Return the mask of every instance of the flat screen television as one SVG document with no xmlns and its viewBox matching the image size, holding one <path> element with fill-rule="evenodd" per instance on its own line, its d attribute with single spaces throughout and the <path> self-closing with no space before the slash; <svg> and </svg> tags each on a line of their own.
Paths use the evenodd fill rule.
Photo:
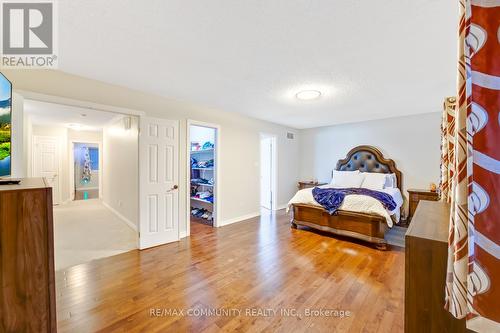
<svg viewBox="0 0 500 333">
<path fill-rule="evenodd" d="M 0 72 L 0 177 L 11 176 L 11 127 L 12 89 L 12 83 Z"/>
</svg>

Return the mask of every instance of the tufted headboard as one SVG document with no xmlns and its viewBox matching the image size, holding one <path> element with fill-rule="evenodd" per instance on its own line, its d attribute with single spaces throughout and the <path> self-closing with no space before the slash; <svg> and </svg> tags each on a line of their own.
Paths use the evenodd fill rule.
<svg viewBox="0 0 500 333">
<path fill-rule="evenodd" d="M 336 166 L 336 170 L 345 171 L 351 171 L 358 170 L 362 172 L 387 173 L 395 173 L 397 180 L 397 186 L 402 192 L 402 174 L 396 167 L 395 162 L 391 159 L 386 159 L 378 149 L 372 146 L 362 145 L 354 148 L 349 151 L 345 159 L 339 160 Z"/>
</svg>

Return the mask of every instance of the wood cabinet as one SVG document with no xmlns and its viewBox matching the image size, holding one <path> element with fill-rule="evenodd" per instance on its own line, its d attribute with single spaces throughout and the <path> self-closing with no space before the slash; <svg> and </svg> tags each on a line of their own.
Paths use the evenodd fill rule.
<svg viewBox="0 0 500 333">
<path fill-rule="evenodd" d="M 300 190 L 313 187 L 325 185 L 328 183 L 320 183 L 316 181 L 299 181 L 297 187 L 298 185 L 298 189 Z"/>
<path fill-rule="evenodd" d="M 441 202 L 422 201 L 418 206 L 413 221 L 409 227 L 405 236 L 405 333 L 420 332 L 438 333 L 451 332 L 457 333 L 466 332 L 464 320 L 457 320 L 449 312 L 444 309 L 445 299 L 445 284 L 447 264 L 448 233 L 449 219 L 449 205 Z"/>
<path fill-rule="evenodd" d="M 52 201 L 52 190 L 42 178 L 22 179 L 20 185 L 0 185 L 0 332 L 57 332 L 56 319 L 55 298 Z"/>
<path fill-rule="evenodd" d="M 414 215 L 419 202 L 422 200 L 431 201 L 438 201 L 439 199 L 439 195 L 437 192 L 433 192 L 428 190 L 410 189 L 408 190 L 409 196 L 409 214 L 407 220 L 409 222 L 411 222 L 411 219 L 413 215 Z"/>
</svg>

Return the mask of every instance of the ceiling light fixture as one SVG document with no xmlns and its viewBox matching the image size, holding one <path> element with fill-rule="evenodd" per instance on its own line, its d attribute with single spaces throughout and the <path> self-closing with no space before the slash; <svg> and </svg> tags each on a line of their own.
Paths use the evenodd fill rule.
<svg viewBox="0 0 500 333">
<path fill-rule="evenodd" d="M 304 90 L 299 92 L 295 95 L 297 99 L 302 100 L 312 100 L 317 99 L 321 96 L 321 92 L 317 90 Z"/>
</svg>

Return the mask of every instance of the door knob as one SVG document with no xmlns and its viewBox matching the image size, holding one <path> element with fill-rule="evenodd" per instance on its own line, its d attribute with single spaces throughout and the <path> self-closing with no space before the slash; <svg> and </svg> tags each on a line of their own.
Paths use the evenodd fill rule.
<svg viewBox="0 0 500 333">
<path fill-rule="evenodd" d="M 174 185 L 171 189 L 166 192 L 170 192 L 178 189 L 178 185 Z"/>
</svg>

